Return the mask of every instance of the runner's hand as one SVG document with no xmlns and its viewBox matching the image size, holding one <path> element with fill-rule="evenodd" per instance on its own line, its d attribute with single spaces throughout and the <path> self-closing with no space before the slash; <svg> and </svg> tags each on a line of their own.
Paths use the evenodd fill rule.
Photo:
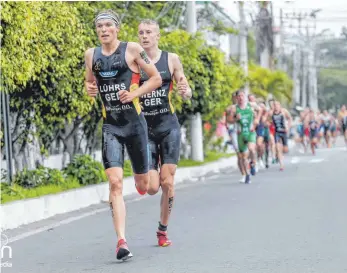
<svg viewBox="0 0 347 273">
<path fill-rule="evenodd" d="M 119 98 L 120 100 L 123 104 L 132 102 L 135 97 L 134 93 L 132 92 L 130 92 L 126 90 L 120 90 L 119 93 Z"/>
<path fill-rule="evenodd" d="M 177 84 L 178 92 L 180 96 L 182 96 L 183 99 L 190 99 L 191 97 L 191 91 L 188 87 L 188 86 L 184 81 L 182 76 Z"/>
<path fill-rule="evenodd" d="M 85 82 L 85 86 L 87 91 L 88 96 L 92 97 L 96 97 L 98 93 L 98 89 L 96 83 L 96 81 L 95 81 L 91 83 L 89 82 Z"/>
</svg>

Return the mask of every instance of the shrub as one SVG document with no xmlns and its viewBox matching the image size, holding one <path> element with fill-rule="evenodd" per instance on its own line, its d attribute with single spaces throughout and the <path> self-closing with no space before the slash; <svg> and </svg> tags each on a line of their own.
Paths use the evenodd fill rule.
<svg viewBox="0 0 347 273">
<path fill-rule="evenodd" d="M 56 185 L 61 185 L 65 183 L 65 178 L 64 176 L 59 170 L 55 169 L 48 168 L 40 166 L 40 167 L 34 170 L 29 170 L 25 169 L 22 171 L 16 174 L 13 180 L 13 183 L 20 186 L 24 188 L 34 188 L 43 185 L 53 184 Z"/>
<path fill-rule="evenodd" d="M 75 177 L 81 185 L 98 184 L 107 181 L 107 178 L 103 166 L 100 162 L 94 161 L 91 156 L 87 155 L 76 155 L 72 161 L 67 166 L 63 171 L 66 176 L 71 177 Z"/>
</svg>

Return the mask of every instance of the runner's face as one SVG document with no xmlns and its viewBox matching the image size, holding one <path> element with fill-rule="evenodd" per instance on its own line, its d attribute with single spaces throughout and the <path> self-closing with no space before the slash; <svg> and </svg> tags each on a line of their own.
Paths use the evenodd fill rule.
<svg viewBox="0 0 347 273">
<path fill-rule="evenodd" d="M 158 45 L 159 40 L 160 36 L 159 30 L 157 25 L 153 24 L 145 24 L 141 23 L 138 28 L 138 35 L 141 46 L 145 49 L 148 48 L 157 47 Z"/>
<path fill-rule="evenodd" d="M 96 29 L 98 37 L 102 45 L 103 44 L 109 44 L 116 39 L 117 39 L 117 35 L 119 30 L 119 28 L 117 28 L 114 21 L 110 19 L 103 19 L 96 22 Z"/>
<path fill-rule="evenodd" d="M 251 95 L 250 97 L 249 95 L 249 101 L 252 102 L 256 102 L 256 100 L 255 96 Z"/>
<path fill-rule="evenodd" d="M 238 103 L 240 104 L 244 104 L 245 100 L 245 95 L 242 91 L 237 97 Z"/>
<path fill-rule="evenodd" d="M 344 104 L 341 108 L 342 111 L 345 111 L 346 110 L 346 106 Z"/>
<path fill-rule="evenodd" d="M 274 105 L 274 110 L 276 111 L 280 111 L 281 110 L 281 106 L 279 102 L 275 102 Z"/>
<path fill-rule="evenodd" d="M 274 102 L 272 101 L 269 102 L 270 108 L 272 110 L 274 110 Z"/>
<path fill-rule="evenodd" d="M 233 96 L 232 99 L 232 103 L 235 104 L 237 103 L 237 96 Z"/>
</svg>

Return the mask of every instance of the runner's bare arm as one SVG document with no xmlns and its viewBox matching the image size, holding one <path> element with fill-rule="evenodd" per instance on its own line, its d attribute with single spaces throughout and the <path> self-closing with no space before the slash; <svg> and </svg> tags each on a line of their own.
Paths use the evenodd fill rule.
<svg viewBox="0 0 347 273">
<path fill-rule="evenodd" d="M 292 121 L 292 117 L 291 115 L 287 109 L 283 109 L 286 111 L 284 111 L 286 118 L 288 122 L 288 124 L 289 130 L 291 128 L 293 120 Z"/>
<path fill-rule="evenodd" d="M 255 112 L 254 124 L 257 125 L 259 124 L 260 119 L 262 112 L 261 106 L 260 108 L 257 103 L 253 102 L 250 102 L 251 107 L 253 108 L 253 112 Z"/>
<path fill-rule="evenodd" d="M 192 91 L 190 87 L 187 79 L 184 73 L 183 65 L 182 64 L 180 60 L 178 55 L 173 53 L 169 53 L 169 55 L 172 61 L 173 67 L 173 76 L 178 86 L 179 89 L 181 85 L 182 86 L 186 86 L 186 90 L 187 90 L 186 94 L 185 94 L 187 98 L 191 98 L 192 96 Z"/>
<path fill-rule="evenodd" d="M 141 69 L 148 75 L 149 79 L 140 87 L 134 91 L 132 92 L 136 97 L 140 97 L 145 94 L 151 92 L 156 89 L 162 85 L 162 80 L 160 75 L 157 69 L 154 64 L 150 59 L 143 48 L 138 44 L 137 43 L 129 42 L 128 44 L 128 48 L 132 56 L 134 57 L 134 61 L 139 67 Z"/>
<path fill-rule="evenodd" d="M 235 116 L 236 110 L 236 109 L 234 105 L 232 105 L 228 107 L 226 111 L 226 119 L 229 124 L 232 124 L 236 122 Z"/>
<path fill-rule="evenodd" d="M 90 48 L 86 50 L 85 55 L 85 66 L 86 68 L 85 81 L 88 82 L 92 83 L 96 80 L 93 74 L 92 69 L 92 61 L 94 50 L 94 48 Z"/>
<path fill-rule="evenodd" d="M 96 83 L 96 79 L 92 71 L 92 61 L 94 52 L 94 48 L 90 48 L 86 50 L 85 55 L 85 65 L 86 69 L 85 74 L 85 88 L 87 92 L 87 94 L 91 97 L 95 97 L 98 93 L 98 91 Z"/>
</svg>

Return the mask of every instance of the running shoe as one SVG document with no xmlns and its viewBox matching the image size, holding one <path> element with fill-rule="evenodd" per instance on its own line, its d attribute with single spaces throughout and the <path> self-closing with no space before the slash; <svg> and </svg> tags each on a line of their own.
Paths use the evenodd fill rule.
<svg viewBox="0 0 347 273">
<path fill-rule="evenodd" d="M 250 169 L 251 174 L 254 176 L 256 173 L 256 168 L 255 163 L 252 162 L 250 165 L 251 168 Z"/>
<path fill-rule="evenodd" d="M 171 245 L 173 243 L 168 239 L 167 235 L 167 232 L 161 231 L 157 231 L 158 245 L 161 247 L 166 247 Z"/>
<path fill-rule="evenodd" d="M 246 179 L 246 175 L 243 175 L 239 181 L 241 183 L 245 183 Z"/>
<path fill-rule="evenodd" d="M 135 187 L 139 194 L 141 195 L 145 195 L 147 192 L 146 191 L 142 191 L 138 188 L 136 183 L 135 182 Z"/>
<path fill-rule="evenodd" d="M 124 261 L 133 257 L 132 253 L 130 252 L 127 244 L 125 240 L 124 239 L 120 239 L 118 242 L 116 252 L 117 258 L 118 260 L 122 260 Z"/>
</svg>

